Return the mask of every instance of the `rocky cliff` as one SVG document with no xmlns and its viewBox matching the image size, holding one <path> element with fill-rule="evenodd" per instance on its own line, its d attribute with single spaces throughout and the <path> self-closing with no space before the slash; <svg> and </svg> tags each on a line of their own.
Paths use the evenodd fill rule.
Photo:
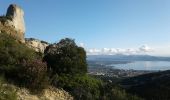
<svg viewBox="0 0 170 100">
<path fill-rule="evenodd" d="M 22 42 L 22 43 L 26 43 L 27 46 L 33 49 L 38 52 L 42 52 L 43 53 L 45 49 L 49 44 L 47 42 L 32 38 L 27 38 L 26 40 L 24 36 L 26 28 L 25 27 L 24 16 L 24 12 L 21 7 L 20 7 L 15 4 L 12 4 L 8 7 L 6 15 L 2 16 L 0 16 L 0 33 L 6 33 L 10 35 L 16 39 Z"/>
<path fill-rule="evenodd" d="M 25 41 L 26 45 L 31 48 L 38 52 L 42 52 L 43 53 L 45 49 L 49 44 L 48 42 L 47 44 L 47 42 L 36 39 L 32 38 L 26 38 Z"/>
<path fill-rule="evenodd" d="M 25 32 L 25 28 L 24 17 L 24 11 L 18 6 L 14 4 L 12 4 L 8 7 L 6 15 L 2 16 L 0 16 L 0 33 L 6 33 L 10 35 L 18 40 L 22 42 L 25 42 L 24 36 Z"/>
</svg>

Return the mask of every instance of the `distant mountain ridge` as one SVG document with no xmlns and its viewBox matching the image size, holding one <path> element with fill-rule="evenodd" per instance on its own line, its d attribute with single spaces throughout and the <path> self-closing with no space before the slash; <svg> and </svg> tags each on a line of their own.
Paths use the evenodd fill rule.
<svg viewBox="0 0 170 100">
<path fill-rule="evenodd" d="M 144 55 L 88 55 L 87 58 L 87 60 L 91 60 L 104 61 L 170 61 L 170 57 L 162 57 L 158 56 Z"/>
</svg>

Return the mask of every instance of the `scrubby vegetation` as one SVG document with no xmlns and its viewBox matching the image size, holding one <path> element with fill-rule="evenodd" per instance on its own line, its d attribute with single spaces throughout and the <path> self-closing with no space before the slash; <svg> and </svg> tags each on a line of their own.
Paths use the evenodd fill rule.
<svg viewBox="0 0 170 100">
<path fill-rule="evenodd" d="M 36 89 L 38 89 L 43 86 L 44 83 L 43 82 L 46 78 L 46 72 L 45 72 L 47 68 L 45 64 L 41 61 L 42 57 L 37 54 L 34 50 L 30 49 L 23 44 L 22 44 L 8 35 L 6 34 L 0 34 L 0 72 L 7 80 L 20 86 L 23 86 L 31 89 L 31 88 L 35 90 Z"/>
<path fill-rule="evenodd" d="M 78 75 L 73 77 L 74 76 L 66 75 L 62 74 L 64 75 L 56 76 L 54 79 L 52 83 L 53 85 L 57 87 L 62 88 L 69 92 L 73 95 L 76 100 L 95 100 L 100 99 L 100 95 L 101 81 L 94 78 L 87 76 L 89 75 L 82 76 Z"/>
<path fill-rule="evenodd" d="M 142 75 L 130 78 L 123 80 L 121 84 L 127 87 L 124 89 L 126 89 L 131 93 L 136 94 L 146 99 L 147 100 L 169 100 L 170 98 L 170 94 L 169 96 L 170 90 L 170 70 L 167 71 L 157 72 L 144 75 Z"/>
<path fill-rule="evenodd" d="M 87 72 L 86 54 L 85 50 L 81 47 L 78 47 L 74 41 L 74 40 L 67 38 L 65 39 L 63 39 L 58 43 L 53 44 L 47 47 L 44 53 L 44 61 L 46 61 L 48 65 L 48 69 L 53 73 L 51 74 L 59 74 L 57 75 L 64 74 L 74 75 L 81 74 L 86 74 Z"/>
<path fill-rule="evenodd" d="M 140 98 L 131 95 L 127 93 L 123 90 L 119 88 L 115 88 L 112 84 L 108 85 L 107 82 L 104 82 L 91 76 L 87 75 L 87 71 L 86 54 L 85 50 L 81 47 L 77 46 L 73 39 L 65 38 L 67 39 L 63 39 L 58 43 L 53 44 L 47 47 L 44 54 L 44 61 L 46 61 L 48 65 L 48 72 L 50 72 L 51 84 L 55 86 L 55 87 L 62 88 L 69 92 L 73 95 L 76 100 L 124 100 L 140 100 Z M 106 87 L 111 86 L 108 88 Z"/>
<path fill-rule="evenodd" d="M 17 97 L 16 92 L 12 87 L 7 85 L 8 84 L 4 84 L 6 83 L 4 77 L 2 76 L 0 76 L 0 100 L 17 100 Z"/>
<path fill-rule="evenodd" d="M 11 16 L 9 16 L 1 15 L 0 17 L 0 21 L 3 25 L 7 20 L 12 20 Z"/>
<path fill-rule="evenodd" d="M 138 97 L 138 96 L 127 93 L 126 91 L 119 86 L 108 82 L 105 82 L 104 86 L 103 84 L 103 88 L 102 92 L 103 90 L 103 95 L 102 99 L 105 100 L 143 100 L 143 99 Z"/>
<path fill-rule="evenodd" d="M 53 44 L 47 47 L 44 54 L 44 57 L 42 57 L 43 54 L 35 52 L 35 51 L 27 47 L 13 38 L 6 34 L 0 34 L 0 69 L 1 77 L 3 76 L 7 81 L 8 83 L 12 83 L 20 87 L 25 87 L 29 89 L 33 92 L 40 92 L 49 85 L 54 86 L 58 88 L 62 88 L 70 93 L 77 100 L 141 100 L 138 97 L 130 95 L 120 88 L 118 88 L 112 84 L 108 84 L 108 83 L 94 77 L 87 75 L 87 71 L 86 54 L 85 50 L 81 47 L 77 46 L 73 39 L 68 39 L 70 38 L 63 39 L 58 43 Z M 11 88 L 3 87 L 0 80 L 0 99 L 5 100 L 15 100 L 17 94 Z M 7 94 L 3 94 L 5 90 Z"/>
<path fill-rule="evenodd" d="M 31 91 L 35 92 L 40 91 L 45 88 L 46 88 L 49 83 L 49 81 L 47 73 L 47 68 L 46 63 L 44 63 L 40 60 L 36 60 L 32 61 L 27 61 L 23 62 L 22 66 L 21 64 L 22 67 L 19 74 L 18 75 L 19 80 L 20 78 L 20 83 L 23 83 L 20 85 L 24 84 L 24 86 L 27 86 Z"/>
<path fill-rule="evenodd" d="M 48 65 L 49 72 L 51 73 L 50 76 L 52 79 L 52 83 L 50 83 L 56 87 L 63 88 L 71 93 L 75 98 L 79 100 L 79 99 L 86 100 L 99 99 L 100 95 L 100 90 L 101 84 L 100 80 L 95 79 L 86 75 L 87 71 L 86 54 L 85 50 L 81 47 L 78 47 L 74 41 L 73 39 L 65 38 L 67 39 L 63 39 L 58 43 L 53 44 L 47 47 L 44 54 L 44 61 L 46 61 Z"/>
</svg>

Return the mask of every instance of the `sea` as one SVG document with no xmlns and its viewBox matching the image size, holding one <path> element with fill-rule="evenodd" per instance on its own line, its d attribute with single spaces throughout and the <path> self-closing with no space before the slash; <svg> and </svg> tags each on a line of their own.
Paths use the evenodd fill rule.
<svg viewBox="0 0 170 100">
<path fill-rule="evenodd" d="M 170 70 L 170 61 L 133 61 L 133 62 L 118 64 L 112 64 L 108 65 L 115 69 L 131 70 L 144 70 L 159 71 Z"/>
</svg>

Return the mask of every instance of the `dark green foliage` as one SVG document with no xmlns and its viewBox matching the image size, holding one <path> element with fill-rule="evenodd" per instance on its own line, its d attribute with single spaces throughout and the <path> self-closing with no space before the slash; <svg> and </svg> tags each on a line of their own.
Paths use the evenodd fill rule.
<svg viewBox="0 0 170 100">
<path fill-rule="evenodd" d="M 46 64 L 42 62 L 40 54 L 35 52 L 34 50 L 30 49 L 23 44 L 14 39 L 8 35 L 6 34 L 0 34 L 0 73 L 3 74 L 8 81 L 11 81 L 17 84 L 18 85 L 30 88 L 31 89 L 38 90 L 44 88 L 46 84 L 47 80 L 47 75 L 46 74 L 47 68 Z"/>
<path fill-rule="evenodd" d="M 18 63 L 23 60 L 30 60 L 36 58 L 37 56 L 36 52 L 34 50 L 30 49 L 23 44 L 20 43 L 8 35 L 4 33 L 5 34 L 1 33 L 0 36 L 0 58 L 1 56 L 0 60 L 1 58 L 0 62 L 1 60 L 0 64 L 9 64 L 13 65 Z M 3 58 L 5 59 L 2 59 Z"/>
<path fill-rule="evenodd" d="M 103 86 L 101 87 L 103 87 L 101 91 L 102 91 L 102 100 L 144 100 L 134 95 L 128 93 L 123 89 L 119 87 L 121 86 L 119 86 L 116 84 L 115 84 L 108 82 L 104 82 Z"/>
<path fill-rule="evenodd" d="M 146 99 L 147 100 L 170 100 L 170 71 L 164 71 L 160 72 L 157 72 L 144 75 L 142 75 L 135 77 L 127 79 L 124 80 L 121 84 L 126 87 L 126 89 L 130 92 L 138 95 Z"/>
<path fill-rule="evenodd" d="M 41 43 L 50 44 L 48 42 L 41 40 Z"/>
<path fill-rule="evenodd" d="M 123 90 L 118 89 L 113 87 L 109 88 L 107 88 L 107 85 L 103 85 L 103 82 L 90 76 L 86 75 L 87 71 L 86 57 L 86 53 L 84 49 L 80 47 L 78 47 L 72 39 L 66 38 L 67 39 L 62 39 L 59 43 L 51 45 L 46 48 L 45 53 L 44 61 L 46 61 L 48 65 L 49 72 L 51 72 L 52 83 L 55 87 L 62 88 L 69 92 L 73 95 L 76 100 L 141 100 L 136 97 L 137 96 L 132 96 L 129 94 L 128 94 Z"/>
<path fill-rule="evenodd" d="M 0 34 L 0 73 L 4 75 L 8 82 L 13 82 L 19 86 L 23 86 L 28 88 L 34 92 L 39 92 L 48 85 L 49 81 L 49 77 L 51 78 L 50 83 L 54 86 L 58 88 L 62 88 L 69 92 L 74 96 L 76 100 L 140 100 L 138 97 L 130 95 L 123 90 L 106 83 L 87 75 L 86 52 L 82 47 L 78 47 L 75 43 L 74 40 L 66 38 L 67 39 L 62 39 L 59 43 L 48 46 L 45 51 L 45 55 L 43 60 L 47 62 L 48 68 L 42 61 L 42 56 L 43 54 L 35 52 L 34 50 L 30 49 L 23 44 L 6 34 Z M 5 90 L 7 94 L 0 93 L 0 100 L 15 100 L 16 95 L 14 91 L 10 88 L 6 87 L 2 87 L 0 83 L 0 92 Z"/>
<path fill-rule="evenodd" d="M 100 95 L 100 89 L 101 83 L 100 81 L 86 75 L 87 71 L 86 57 L 86 53 L 84 49 L 82 47 L 78 47 L 74 41 L 74 40 L 67 38 L 66 39 L 62 39 L 59 43 L 48 46 L 45 51 L 44 61 L 46 61 L 48 65 L 49 72 L 51 72 L 52 81 L 52 85 L 53 85 L 56 87 L 63 88 L 67 91 L 68 91 L 74 96 L 76 100 L 92 100 L 99 99 Z"/>
<path fill-rule="evenodd" d="M 0 72 L 5 74 L 5 76 L 13 77 L 13 74 L 15 74 L 15 72 L 19 67 L 19 65 L 22 61 L 27 60 L 25 61 L 29 60 L 32 60 L 37 57 L 36 52 L 35 52 L 31 49 L 27 48 L 25 45 L 20 43 L 8 35 L 4 33 L 5 34 L 1 33 L 0 36 Z"/>
<path fill-rule="evenodd" d="M 63 74 L 63 75 L 58 76 L 57 74 L 52 80 L 52 84 L 57 87 L 59 88 L 63 88 L 65 90 L 69 92 L 74 96 L 75 100 L 144 100 L 134 95 L 128 93 L 123 89 L 118 86 L 118 85 L 108 82 L 104 82 L 100 80 L 87 75 L 83 76 L 77 76 L 79 75 L 72 77 L 73 76 Z"/>
<path fill-rule="evenodd" d="M 21 66 L 18 65 L 20 65 L 22 61 L 26 61 L 35 59 L 39 59 L 40 57 L 31 49 L 30 49 L 23 44 L 20 43 L 8 35 L 4 33 L 5 34 L 1 33 L 0 36 L 0 72 L 5 74 L 5 76 L 9 76 L 9 77 L 11 76 L 12 77 L 16 70 Z"/>
<path fill-rule="evenodd" d="M 78 75 L 74 76 L 74 77 L 67 74 L 68 75 L 64 74 L 63 74 L 59 76 L 57 74 L 53 79 L 53 85 L 57 87 L 62 88 L 69 92 L 73 95 L 76 100 L 96 100 L 100 99 L 100 89 L 102 85 L 102 82 L 101 81 L 94 78 L 90 77 L 87 75 L 80 76 Z"/>
<path fill-rule="evenodd" d="M 46 48 L 45 53 L 44 61 L 46 61 L 48 65 L 48 69 L 50 69 L 51 70 L 53 74 L 63 74 L 63 73 L 72 75 L 79 74 L 85 74 L 87 71 L 86 57 L 86 53 L 84 49 L 82 47 L 78 47 L 72 39 L 66 38 L 67 39 L 62 39 L 59 43 L 51 45 Z"/>
<path fill-rule="evenodd" d="M 9 18 L 4 15 L 0 16 L 0 23 L 4 24 Z"/>
<path fill-rule="evenodd" d="M 0 18 L 0 22 L 2 20 L 6 21 L 7 20 L 12 20 L 12 17 L 11 16 L 1 15 Z"/>
</svg>

